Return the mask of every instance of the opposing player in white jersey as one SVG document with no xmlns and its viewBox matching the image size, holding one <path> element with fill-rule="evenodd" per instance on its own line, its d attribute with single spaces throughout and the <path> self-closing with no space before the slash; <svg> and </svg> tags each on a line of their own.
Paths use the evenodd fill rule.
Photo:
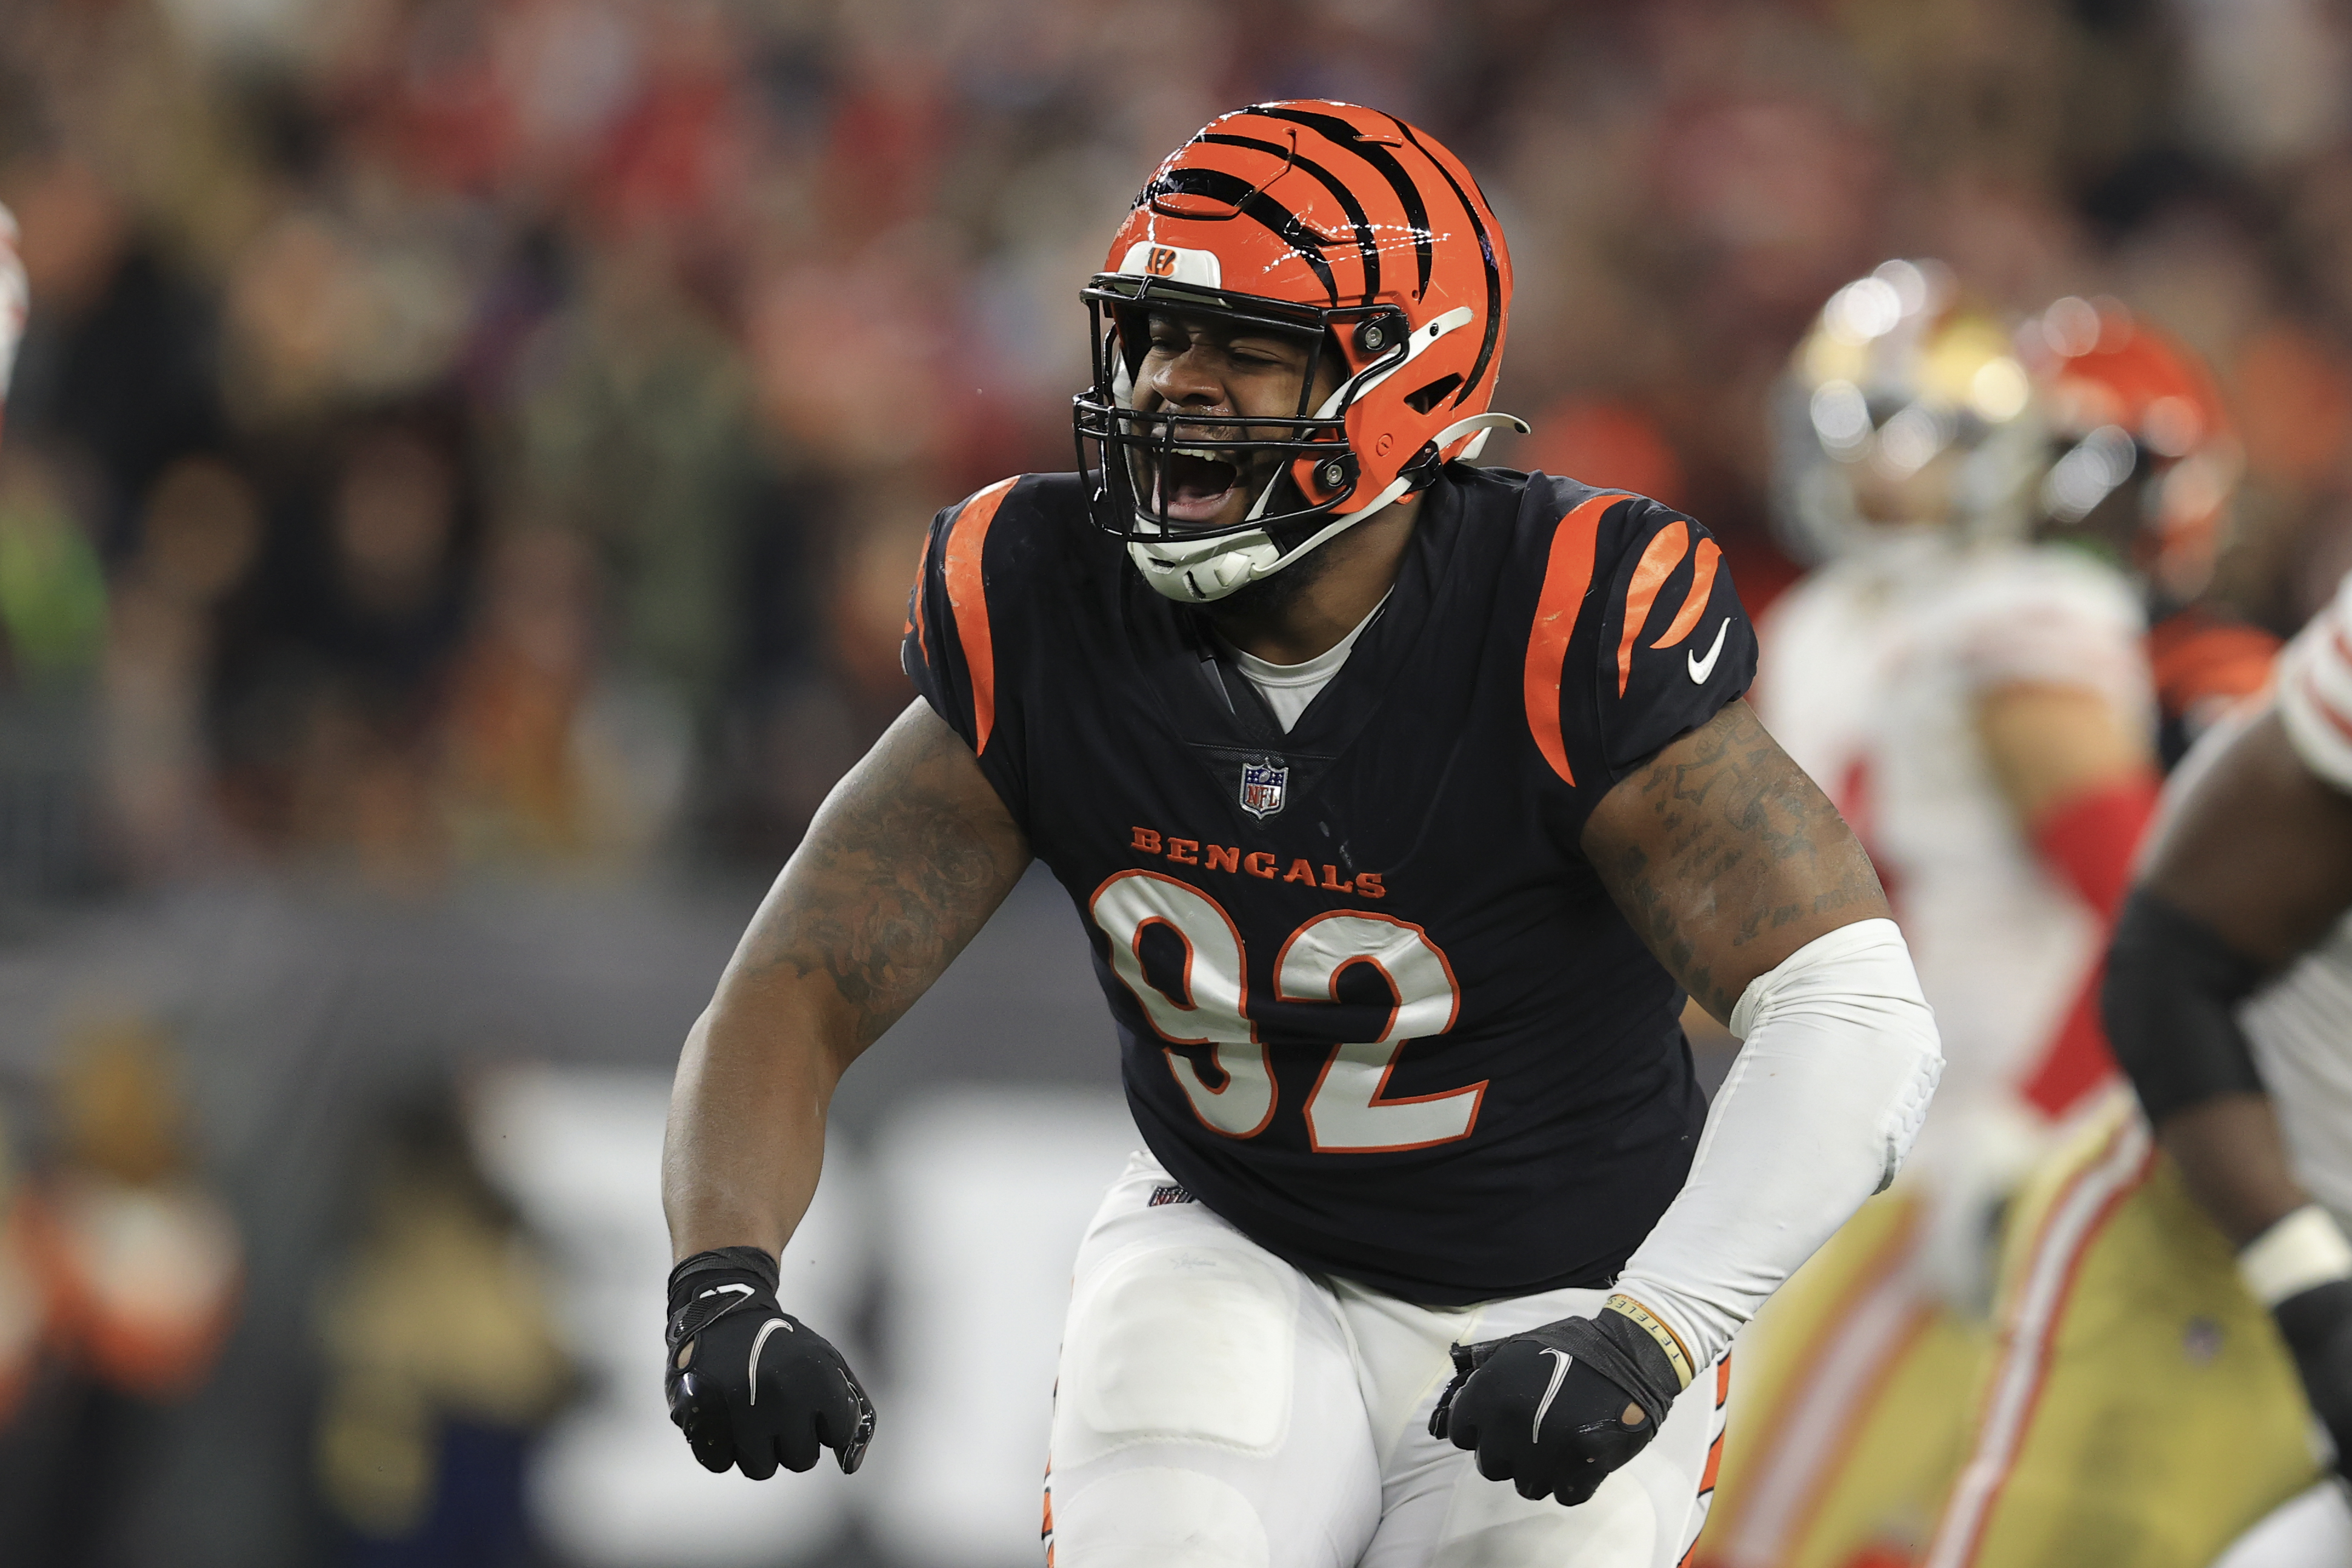
<svg viewBox="0 0 2352 1568">
<path fill-rule="evenodd" d="M 2088 551 L 2035 540 L 2055 450 L 2079 467 L 2050 395 L 2073 344 L 2046 345 L 2040 319 L 2019 334 L 1969 301 L 1937 264 L 1895 261 L 1839 291 L 1796 356 L 1782 394 L 1780 485 L 1783 516 L 1826 562 L 1779 601 L 1759 629 L 1762 661 L 1753 699 L 1767 727 L 1854 824 L 1878 865 L 1948 1043 L 1946 1082 L 1903 1184 L 1866 1207 L 1791 1283 L 1741 1343 L 1726 1464 L 1700 1559 L 1719 1568 L 1823 1568 L 1910 1560 L 1955 1470 L 1984 1346 L 1998 1213 L 2064 1113 L 2107 1072 L 2091 1005 L 2093 971 L 2156 792 L 2155 718 L 2139 595 L 2125 574 Z M 2101 470 L 2069 494 L 2095 505 Z"/>
<path fill-rule="evenodd" d="M 2210 736 L 2178 773 L 2109 955 L 2105 1011 L 2115 1051 L 2137 1091 L 2086 1132 L 2028 1191 L 2004 1270 L 2002 1347 L 1967 1466 L 1936 1537 L 1930 1568 L 2042 1568 L 2091 1560 L 2122 1568 L 2336 1568 L 2352 1559 L 2352 1519 L 2338 1479 L 2352 1437 L 2352 578 L 2280 658 L 2273 702 L 2252 719 Z"/>
</svg>

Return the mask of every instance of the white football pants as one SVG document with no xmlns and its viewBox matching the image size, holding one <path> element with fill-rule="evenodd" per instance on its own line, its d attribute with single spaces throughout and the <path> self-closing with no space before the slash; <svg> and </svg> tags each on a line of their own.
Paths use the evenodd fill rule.
<svg viewBox="0 0 2352 1568">
<path fill-rule="evenodd" d="M 1673 1568 L 1684 1560 L 1703 1521 L 1714 1479 L 1710 1457 L 1723 1427 L 1722 1377 L 1710 1368 L 1677 1400 L 1657 1438 L 1580 1507 L 1522 1500 L 1509 1484 L 1479 1477 L 1472 1455 L 1427 1434 L 1430 1410 L 1453 1374 L 1449 1345 L 1504 1336 L 1600 1308 L 1605 1291 L 1571 1289 L 1453 1309 L 1420 1307 L 1345 1281 L 1309 1275 L 1272 1256 L 1198 1202 L 1183 1201 L 1158 1162 L 1138 1154 L 1108 1194 L 1080 1247 L 1060 1359 L 1045 1509 L 1050 1568 Z"/>
</svg>

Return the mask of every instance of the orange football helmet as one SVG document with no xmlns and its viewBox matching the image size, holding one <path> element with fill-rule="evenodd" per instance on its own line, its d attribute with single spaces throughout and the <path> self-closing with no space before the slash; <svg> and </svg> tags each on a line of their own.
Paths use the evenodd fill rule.
<svg viewBox="0 0 2352 1568">
<path fill-rule="evenodd" d="M 1097 472 L 1093 511 L 1098 527 L 1129 542 L 1129 555 L 1157 590 L 1180 601 L 1210 601 L 1283 569 L 1348 528 L 1431 483 L 1444 461 L 1474 456 L 1489 429 L 1523 423 L 1488 411 L 1505 341 L 1512 269 L 1500 225 L 1468 170 L 1433 138 L 1393 117 L 1340 102 L 1300 100 L 1260 104 L 1212 120 L 1156 169 L 1113 238 L 1104 270 L 1082 291 L 1092 317 L 1093 384 L 1073 401 L 1080 466 Z M 1134 407 L 1134 386 L 1148 344 L 1142 317 L 1152 308 L 1220 318 L 1236 327 L 1296 333 L 1313 345 L 1295 415 L 1244 423 Z M 1239 523 L 1202 528 L 1171 518 L 1153 480 L 1180 452 L 1247 470 L 1249 456 L 1273 451 L 1285 456 Z M 1340 382 L 1318 407 L 1308 406 L 1326 355 L 1338 359 Z"/>
<path fill-rule="evenodd" d="M 2046 420 L 2061 448 L 2040 486 L 2041 510 L 2048 525 L 2060 528 L 2097 528 L 2093 513 L 2114 517 L 2111 500 L 2133 508 L 2114 545 L 2128 556 L 2121 564 L 2147 578 L 2161 600 L 2176 604 L 2194 599 L 2210 579 L 2228 506 L 2242 469 L 2242 451 L 2213 376 L 2192 350 L 2109 298 L 2093 301 L 2071 297 L 2058 300 L 2027 323 L 2019 334 L 2020 354 L 2036 381 Z"/>
</svg>

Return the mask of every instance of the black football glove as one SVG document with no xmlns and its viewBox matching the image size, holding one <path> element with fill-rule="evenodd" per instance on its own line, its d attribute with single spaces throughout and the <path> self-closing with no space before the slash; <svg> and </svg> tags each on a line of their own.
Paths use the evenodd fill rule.
<svg viewBox="0 0 2352 1568">
<path fill-rule="evenodd" d="M 2280 1301 L 2272 1311 L 2292 1353 L 2311 1406 L 2327 1428 L 2336 1446 L 2338 1470 L 2352 1473 L 2352 1280 L 2339 1280 L 2315 1286 Z"/>
<path fill-rule="evenodd" d="M 1428 1425 L 1432 1435 L 1475 1452 L 1479 1474 L 1492 1480 L 1511 1480 L 1521 1496 L 1532 1500 L 1549 1495 L 1569 1507 L 1588 1500 L 1603 1479 L 1649 1445 L 1684 1384 L 1672 1358 L 1645 1330 L 1618 1311 L 1603 1310 L 1592 1318 L 1568 1318 L 1506 1339 L 1451 1347 L 1456 1374 L 1439 1399 Z M 1632 1426 L 1620 1419 L 1629 1404 L 1639 1406 L 1643 1418 Z"/>
<path fill-rule="evenodd" d="M 778 1260 L 757 1248 L 733 1247 L 693 1255 L 677 1264 L 669 1275 L 665 1384 L 671 1419 L 683 1430 L 698 1461 L 716 1473 L 734 1466 L 753 1480 L 767 1479 L 780 1466 L 798 1473 L 814 1468 L 821 1446 L 834 1448 L 844 1474 L 856 1471 L 876 1428 L 875 1408 L 834 1345 L 781 1310 L 777 1302 Z"/>
</svg>

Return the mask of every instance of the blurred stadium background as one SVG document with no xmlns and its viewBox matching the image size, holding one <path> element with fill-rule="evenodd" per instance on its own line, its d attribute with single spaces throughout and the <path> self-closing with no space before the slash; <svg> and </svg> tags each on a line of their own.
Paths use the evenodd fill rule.
<svg viewBox="0 0 2352 1568">
<path fill-rule="evenodd" d="M 786 1260 L 787 1301 L 850 1345 L 884 1410 L 869 1473 L 760 1485 L 703 1476 L 663 1422 L 653 1371 L 665 1251 L 654 1176 L 668 1068 L 743 919 L 828 785 L 908 697 L 895 651 L 920 530 L 937 507 L 1009 472 L 1066 465 L 1084 324 L 1075 292 L 1150 166 L 1214 111 L 1276 95 L 1360 99 L 1428 124 L 1472 162 L 1508 225 L 1520 285 L 1500 402 L 1538 432 L 1487 458 L 1648 491 L 1707 520 L 1757 607 L 1794 574 L 1767 530 L 1765 390 L 1828 290 L 1889 255 L 1937 255 L 2009 307 L 2111 289 L 2211 357 L 2237 409 L 2250 466 L 2219 596 L 2276 630 L 2296 625 L 2352 556 L 2352 23 L 2326 0 L 0 0 L 0 197 L 19 217 L 34 304 L 0 445 L 0 1560 L 28 1564 L 828 1564 L 980 1568 L 1032 1562 L 1054 1342 L 1077 1230 L 1130 1143 L 1106 1026 L 1062 895 L 1034 876 L 938 989 L 847 1080 L 819 1208 Z"/>
</svg>

